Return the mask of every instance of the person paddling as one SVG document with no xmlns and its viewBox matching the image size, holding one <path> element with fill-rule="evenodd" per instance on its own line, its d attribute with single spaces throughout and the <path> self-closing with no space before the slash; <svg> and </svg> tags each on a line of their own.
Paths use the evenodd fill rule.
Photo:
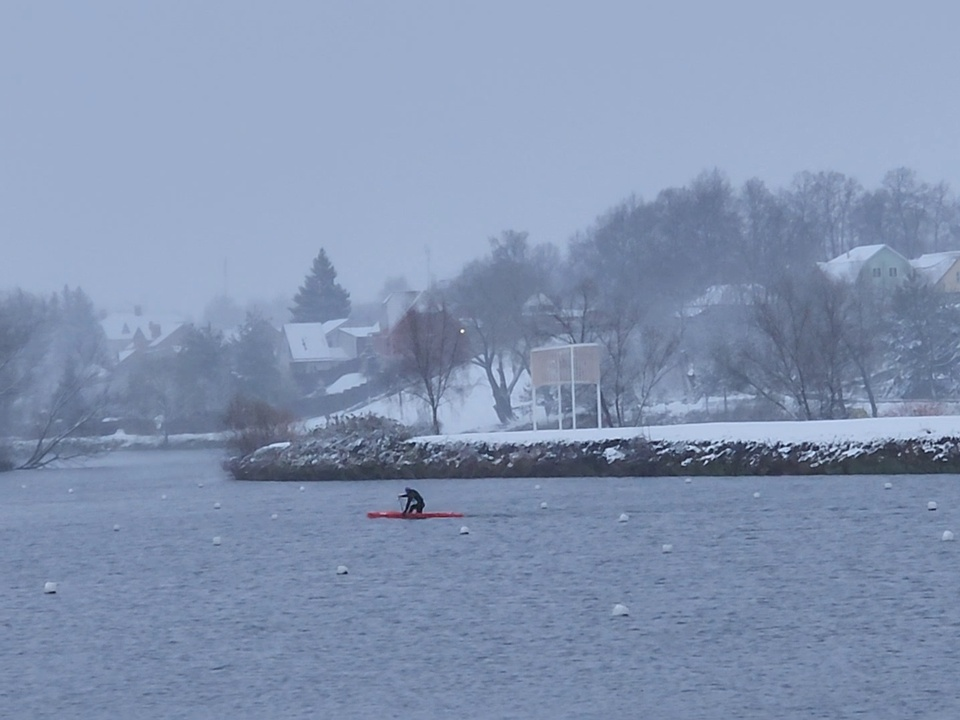
<svg viewBox="0 0 960 720">
<path fill-rule="evenodd" d="M 424 511 L 425 503 L 423 498 L 417 490 L 406 486 L 405 492 L 397 497 L 406 499 L 406 505 L 403 511 L 404 516 L 411 512 L 420 514 Z"/>
</svg>

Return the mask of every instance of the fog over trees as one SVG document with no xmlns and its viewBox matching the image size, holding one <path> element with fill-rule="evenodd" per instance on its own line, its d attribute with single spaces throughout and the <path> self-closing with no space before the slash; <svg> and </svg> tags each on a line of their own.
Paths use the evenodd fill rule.
<svg viewBox="0 0 960 720">
<path fill-rule="evenodd" d="M 802 172 L 786 188 L 769 188 L 758 178 L 735 188 L 720 171 L 705 172 L 684 186 L 665 189 L 649 201 L 633 196 L 612 206 L 562 247 L 530 238 L 522 229 L 507 229 L 491 237 L 488 252 L 466 264 L 457 275 L 429 288 L 411 289 L 404 278 L 385 278 L 377 304 L 351 303 L 350 292 L 339 284 L 334 263 L 322 247 L 289 301 L 243 309 L 227 296 L 214 298 L 197 324 L 156 320 L 138 310 L 125 319 L 99 312 L 79 287 L 45 298 L 17 288 L 0 289 L 0 435 L 6 447 L 0 462 L 37 467 L 60 455 L 67 436 L 123 431 L 162 434 L 222 430 L 228 408 L 274 407 L 286 417 L 332 414 L 405 388 L 426 402 L 431 430 L 441 432 L 438 409 L 453 401 L 468 367 L 479 369 L 497 419 L 505 427 L 529 426 L 529 350 L 550 343 L 598 343 L 602 358 L 601 401 L 604 424 L 629 425 L 661 420 L 663 401 L 684 401 L 687 419 L 832 418 L 879 414 L 885 401 L 915 401 L 933 404 L 960 399 L 960 204 L 945 182 L 927 183 L 907 168 L 896 168 L 871 189 L 837 171 Z"/>
</svg>

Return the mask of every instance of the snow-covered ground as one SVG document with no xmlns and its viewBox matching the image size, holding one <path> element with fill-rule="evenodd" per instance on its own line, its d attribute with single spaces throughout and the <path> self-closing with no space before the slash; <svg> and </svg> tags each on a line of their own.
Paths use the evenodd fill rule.
<svg viewBox="0 0 960 720">
<path fill-rule="evenodd" d="M 455 442 L 519 443 L 561 441 L 585 441 L 637 437 L 675 442 L 704 441 L 767 441 L 797 443 L 809 442 L 856 441 L 868 442 L 873 440 L 947 437 L 960 437 L 960 416 L 927 416 L 923 417 L 897 417 L 811 421 L 702 423 L 696 424 L 573 430 L 547 430 L 512 432 L 491 432 L 421 437 L 419 441 L 450 443 Z"/>
</svg>

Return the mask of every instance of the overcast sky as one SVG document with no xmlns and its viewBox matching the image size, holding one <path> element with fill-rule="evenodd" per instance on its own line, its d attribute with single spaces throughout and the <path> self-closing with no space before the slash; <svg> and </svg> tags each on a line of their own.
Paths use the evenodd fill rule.
<svg viewBox="0 0 960 720">
<path fill-rule="evenodd" d="M 704 169 L 721 168 L 736 186 L 753 176 L 782 187 L 800 170 L 838 170 L 874 187 L 888 169 L 907 165 L 928 181 L 944 180 L 960 190 L 960 7 L 957 3 L 799 2 L 521 2 L 321 1 L 46 2 L 5 0 L 0 6 L 0 288 L 51 291 L 65 284 L 83 286 L 101 308 L 200 314 L 207 301 L 225 290 L 240 301 L 293 294 L 322 245 L 355 300 L 372 299 L 388 276 L 405 275 L 413 287 L 456 274 L 463 263 L 486 252 L 487 238 L 505 229 L 528 230 L 533 241 L 563 244 L 610 206 L 633 193 L 650 200 L 662 188 L 685 184 Z"/>
</svg>

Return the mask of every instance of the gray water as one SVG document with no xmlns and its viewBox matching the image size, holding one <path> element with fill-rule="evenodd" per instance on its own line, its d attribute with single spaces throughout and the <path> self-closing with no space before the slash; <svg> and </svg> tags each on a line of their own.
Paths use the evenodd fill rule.
<svg viewBox="0 0 960 720">
<path fill-rule="evenodd" d="M 960 718 L 960 545 L 939 540 L 945 529 L 960 533 L 960 487 L 955 476 L 816 478 L 506 480 L 418 481 L 429 510 L 461 509 L 466 519 L 413 521 L 367 520 L 366 510 L 395 508 L 403 483 L 239 483 L 225 477 L 214 451 L 121 453 L 88 461 L 84 467 L 0 474 L 0 718 Z M 629 617 L 611 617 L 614 603 L 627 604 Z M 45 581 L 59 582 L 57 595 L 43 594 Z"/>
</svg>

